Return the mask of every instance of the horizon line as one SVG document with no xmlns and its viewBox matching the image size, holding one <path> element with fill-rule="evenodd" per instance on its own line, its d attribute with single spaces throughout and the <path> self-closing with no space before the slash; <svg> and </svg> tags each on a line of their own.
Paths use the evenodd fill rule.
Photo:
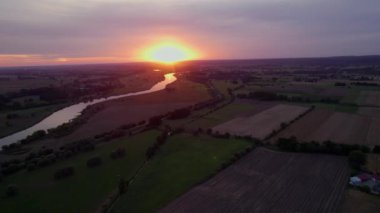
<svg viewBox="0 0 380 213">
<path fill-rule="evenodd" d="M 326 56 L 322 56 L 300 57 L 276 57 L 270 58 L 266 57 L 260 58 L 240 58 L 232 59 L 234 58 L 214 59 L 199 59 L 179 61 L 178 63 L 189 62 L 215 61 L 237 61 L 260 60 L 281 60 L 304 59 L 318 59 L 341 58 L 345 58 L 368 57 L 380 57 L 380 54 L 371 54 L 367 55 L 344 55 Z M 69 64 L 71 63 L 63 64 L 50 64 L 32 65 L 28 65 L 12 66 L 14 65 L 6 66 L 1 66 L 0 64 L 0 69 L 15 68 L 27 68 L 50 67 L 71 66 L 75 66 L 98 65 L 111 65 L 134 64 L 140 64 L 147 63 L 149 64 L 158 63 L 160 62 L 148 61 L 132 61 L 128 62 L 112 62 L 106 63 L 108 62 L 82 63 L 75 63 Z"/>
</svg>

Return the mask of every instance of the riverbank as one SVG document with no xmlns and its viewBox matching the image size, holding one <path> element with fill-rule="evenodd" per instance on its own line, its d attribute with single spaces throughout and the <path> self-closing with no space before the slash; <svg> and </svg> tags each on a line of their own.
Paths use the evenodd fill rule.
<svg viewBox="0 0 380 213">
<path fill-rule="evenodd" d="M 174 73 L 165 74 L 165 80 L 157 83 L 148 90 L 144 90 L 142 91 L 129 93 L 121 95 L 113 96 L 106 98 L 96 99 L 89 102 L 83 102 L 67 107 L 56 112 L 47 117 L 40 122 L 33 126 L 24 130 L 8 136 L 0 139 L 0 146 L 11 144 L 25 138 L 35 132 L 39 130 L 46 130 L 50 129 L 55 128 L 65 123 L 67 123 L 79 116 L 84 109 L 89 106 L 103 102 L 117 99 L 126 97 L 139 95 L 146 94 L 154 92 L 165 89 L 166 85 L 172 83 L 177 80 L 174 76 Z"/>
</svg>

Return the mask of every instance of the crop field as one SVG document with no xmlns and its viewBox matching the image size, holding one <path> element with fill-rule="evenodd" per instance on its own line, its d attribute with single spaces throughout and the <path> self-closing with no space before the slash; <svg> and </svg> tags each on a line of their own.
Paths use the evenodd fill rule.
<svg viewBox="0 0 380 213">
<path fill-rule="evenodd" d="M 169 138 L 167 142 L 162 147 L 156 156 L 144 166 L 133 182 L 128 186 L 128 190 L 115 204 L 110 212 L 154 212 L 166 205 L 177 197 L 189 190 L 195 185 L 205 180 L 212 175 L 216 173 L 223 163 L 227 162 L 233 157 L 235 153 L 240 152 L 253 145 L 246 140 L 228 139 L 218 139 L 203 135 L 195 137 L 189 134 L 179 134 Z"/>
<path fill-rule="evenodd" d="M 341 157 L 325 155 L 277 152 L 262 148 L 258 148 L 208 181 L 195 187 L 175 200 L 160 211 L 161 213 L 174 212 L 282 212 L 286 209 L 286 212 L 336 212 L 340 206 L 349 174 L 348 164 L 345 158 Z"/>
<path fill-rule="evenodd" d="M 345 96 L 341 99 L 341 103 L 357 104 L 357 99 L 359 98 L 361 91 L 356 89 L 347 89 L 347 92 Z"/>
<path fill-rule="evenodd" d="M 357 100 L 357 104 L 365 106 L 380 106 L 380 91 L 362 91 L 360 94 L 359 98 Z"/>
<path fill-rule="evenodd" d="M 360 107 L 358 111 L 358 114 L 368 116 L 380 117 L 380 108 L 374 107 Z"/>
<path fill-rule="evenodd" d="M 307 110 L 306 107 L 279 104 L 273 107 L 253 116 L 247 117 L 239 117 L 219 125 L 213 128 L 213 131 L 216 131 L 222 134 L 227 133 L 234 135 L 239 135 L 243 136 L 250 135 L 255 138 L 262 139 L 269 135 L 272 131 L 280 128 L 282 123 L 288 122 L 292 120 Z"/>
<path fill-rule="evenodd" d="M 197 112 L 192 116 L 185 120 L 175 121 L 168 124 L 176 123 L 176 126 L 181 125 L 187 129 L 191 129 L 195 130 L 199 128 L 206 129 L 211 128 L 215 126 L 240 116 L 252 116 L 270 108 L 277 104 L 272 102 L 254 101 L 235 101 L 235 102 L 213 112 L 209 114 L 199 117 L 200 114 L 205 113 L 205 111 Z"/>
<path fill-rule="evenodd" d="M 305 141 L 306 141 L 310 140 L 309 136 L 331 116 L 332 116 L 334 112 L 330 110 L 322 109 L 316 109 L 306 115 L 302 118 L 286 128 L 285 130 L 281 132 L 275 137 L 274 137 L 272 141 L 275 142 L 278 138 L 282 137 L 286 138 L 288 137 L 295 136 L 299 139 Z"/>
<path fill-rule="evenodd" d="M 315 141 L 322 142 L 328 140 L 338 143 L 359 144 L 371 146 L 378 144 L 378 133 L 380 130 L 380 118 L 376 117 L 363 116 L 358 114 L 336 112 L 326 109 L 316 109 L 291 125 L 275 137 L 272 141 L 276 141 L 278 138 L 283 137 L 287 138 L 293 136 L 297 137 L 300 141 Z"/>
</svg>

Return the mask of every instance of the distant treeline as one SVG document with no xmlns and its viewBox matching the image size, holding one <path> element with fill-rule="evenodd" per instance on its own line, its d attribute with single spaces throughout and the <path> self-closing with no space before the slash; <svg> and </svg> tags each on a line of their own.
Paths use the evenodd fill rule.
<svg viewBox="0 0 380 213">
<path fill-rule="evenodd" d="M 300 102 L 312 102 L 333 103 L 339 103 L 339 100 L 334 98 L 330 98 L 326 97 L 326 98 L 315 99 L 311 99 L 307 97 L 297 96 L 290 96 L 274 93 L 276 92 L 264 91 L 254 91 L 256 92 L 242 93 L 235 95 L 239 98 L 244 99 L 255 99 L 265 101 L 279 101 Z"/>
</svg>

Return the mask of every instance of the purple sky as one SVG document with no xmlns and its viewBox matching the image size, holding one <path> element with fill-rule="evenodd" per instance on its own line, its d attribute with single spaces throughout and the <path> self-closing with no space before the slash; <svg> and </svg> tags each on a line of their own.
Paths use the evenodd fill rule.
<svg viewBox="0 0 380 213">
<path fill-rule="evenodd" d="M 239 58 L 266 58 L 380 54 L 380 0 L 177 0 L 45 0 L 0 0 L 0 66 L 40 64 L 108 62 L 125 62 L 138 60 L 137 52 L 143 47 L 152 44 L 159 43 L 161 39 L 175 39 L 201 52 L 204 59 Z"/>
</svg>

